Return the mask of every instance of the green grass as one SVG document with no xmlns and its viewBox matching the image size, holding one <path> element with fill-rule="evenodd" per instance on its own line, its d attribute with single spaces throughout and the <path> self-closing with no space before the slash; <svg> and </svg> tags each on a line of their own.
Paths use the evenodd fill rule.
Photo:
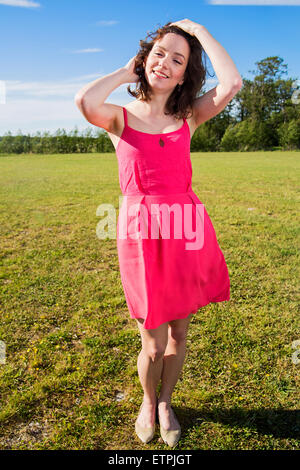
<svg viewBox="0 0 300 470">
<path fill-rule="evenodd" d="M 142 344 L 136 324 L 129 316 L 121 284 L 115 239 L 98 240 L 95 228 L 100 219 L 95 212 L 100 203 L 112 203 L 118 214 L 120 192 L 116 154 L 66 155 L 3 155 L 0 159 L 1 262 L 0 267 L 0 339 L 6 343 L 6 363 L 0 365 L 0 448 L 5 449 L 168 449 L 157 433 L 152 442 L 144 446 L 134 434 L 134 424 L 143 395 L 137 372 L 136 360 Z M 187 353 L 183 371 L 174 391 L 172 404 L 182 425 L 182 437 L 176 449 L 299 449 L 299 365 L 292 362 L 292 342 L 299 339 L 299 225 L 297 220 L 299 196 L 299 152 L 256 152 L 252 153 L 192 153 L 193 189 L 208 211 L 228 266 L 231 283 L 231 301 L 202 307 L 192 318 L 187 341 Z"/>
</svg>

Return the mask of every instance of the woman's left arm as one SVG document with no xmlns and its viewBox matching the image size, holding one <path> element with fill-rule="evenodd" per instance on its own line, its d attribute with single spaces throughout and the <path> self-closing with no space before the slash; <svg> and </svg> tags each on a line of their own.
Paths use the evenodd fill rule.
<svg viewBox="0 0 300 470">
<path fill-rule="evenodd" d="M 171 24 L 176 25 L 190 34 L 196 36 L 199 41 L 208 55 L 210 59 L 220 83 L 210 90 L 199 97 L 194 99 L 193 104 L 193 115 L 191 118 L 194 124 L 195 130 L 201 124 L 207 121 L 221 112 L 227 105 L 241 88 L 243 83 L 239 73 L 230 57 L 225 50 L 210 34 L 205 27 L 186 19 Z"/>
<path fill-rule="evenodd" d="M 195 30 L 195 35 L 201 44 L 205 51 L 209 57 L 218 79 L 220 84 L 226 89 L 232 90 L 232 88 L 241 88 L 242 84 L 242 79 L 233 61 L 222 45 L 212 36 L 204 26 L 202 26 Z"/>
<path fill-rule="evenodd" d="M 222 45 L 212 36 L 204 26 L 186 19 L 175 22 L 170 25 L 176 25 L 190 34 L 195 36 L 199 41 L 210 59 L 220 84 L 224 90 L 231 91 L 235 89 L 240 89 L 242 86 L 242 79 L 233 61 Z"/>
</svg>

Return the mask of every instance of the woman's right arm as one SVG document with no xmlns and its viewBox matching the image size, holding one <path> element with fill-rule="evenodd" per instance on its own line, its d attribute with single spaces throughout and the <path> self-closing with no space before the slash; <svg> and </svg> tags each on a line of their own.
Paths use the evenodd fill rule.
<svg viewBox="0 0 300 470">
<path fill-rule="evenodd" d="M 138 78 L 138 75 L 134 73 L 135 57 L 133 57 L 126 66 L 119 69 L 86 85 L 76 93 L 74 100 L 77 106 L 87 120 L 94 125 L 103 128 L 109 132 L 114 128 L 116 118 L 119 106 L 108 103 L 104 103 L 107 98 L 112 92 L 116 88 L 123 84 L 128 83 L 136 82 Z"/>
</svg>

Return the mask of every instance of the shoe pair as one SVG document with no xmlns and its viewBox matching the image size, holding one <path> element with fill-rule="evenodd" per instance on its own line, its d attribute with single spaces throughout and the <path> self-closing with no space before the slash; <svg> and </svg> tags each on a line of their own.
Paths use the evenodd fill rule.
<svg viewBox="0 0 300 470">
<path fill-rule="evenodd" d="M 160 425 L 160 433 L 163 440 L 168 446 L 173 447 L 177 444 L 181 436 L 181 429 L 180 424 L 178 429 L 172 430 L 166 430 Z M 155 425 L 149 428 L 145 428 L 139 425 L 136 420 L 135 425 L 135 429 L 137 436 L 143 441 L 141 442 L 147 443 L 151 441 L 154 436 L 155 432 Z M 156 410 L 156 416 L 159 421 L 158 414 L 158 404 Z M 140 408 L 141 411 L 142 404 Z"/>
</svg>

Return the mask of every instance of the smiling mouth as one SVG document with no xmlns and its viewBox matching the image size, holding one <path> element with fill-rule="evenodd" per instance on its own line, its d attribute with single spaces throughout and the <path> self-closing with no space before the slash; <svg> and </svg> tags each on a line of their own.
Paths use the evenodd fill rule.
<svg viewBox="0 0 300 470">
<path fill-rule="evenodd" d="M 154 70 L 153 69 L 153 73 L 156 77 L 161 78 L 165 78 L 163 79 L 170 78 L 168 76 L 156 74 L 158 73 Z"/>
</svg>

